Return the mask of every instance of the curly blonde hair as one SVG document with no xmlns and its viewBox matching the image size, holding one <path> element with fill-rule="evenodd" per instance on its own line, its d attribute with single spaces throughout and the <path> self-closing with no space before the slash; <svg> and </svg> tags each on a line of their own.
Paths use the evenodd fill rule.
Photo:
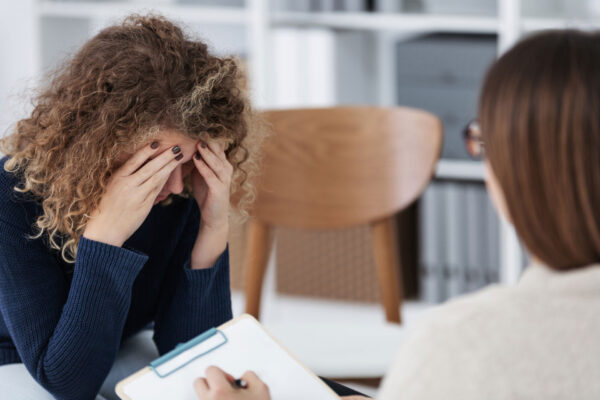
<svg viewBox="0 0 600 400">
<path fill-rule="evenodd" d="M 161 130 L 174 129 L 193 139 L 216 140 L 227 142 L 226 155 L 234 167 L 232 193 L 237 191 L 237 206 L 245 216 L 245 208 L 253 201 L 254 191 L 248 177 L 256 172 L 256 151 L 261 141 L 260 129 L 252 129 L 254 117 L 241 83 L 243 76 L 234 58 L 220 58 L 209 54 L 206 44 L 192 39 L 176 25 L 161 16 L 128 16 L 120 25 L 108 27 L 84 44 L 80 50 L 59 69 L 50 75 L 48 84 L 34 99 L 34 108 L 30 116 L 17 122 L 11 134 L 0 140 L 0 150 L 10 156 L 4 166 L 5 170 L 21 177 L 20 184 L 12 189 L 21 193 L 29 192 L 40 199 L 43 211 L 36 221 L 37 234 L 29 237 L 34 239 L 46 234 L 50 248 L 60 250 L 63 261 L 75 263 L 77 247 L 91 213 L 98 205 L 117 162 L 118 155 L 125 148 L 138 148 L 158 135 Z M 182 197 L 190 197 L 191 182 L 188 178 Z M 161 204 L 170 204 L 170 197 Z"/>
</svg>

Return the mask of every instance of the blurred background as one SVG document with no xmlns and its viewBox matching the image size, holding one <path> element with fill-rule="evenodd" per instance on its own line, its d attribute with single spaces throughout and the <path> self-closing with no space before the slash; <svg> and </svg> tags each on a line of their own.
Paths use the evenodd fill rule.
<svg viewBox="0 0 600 400">
<path fill-rule="evenodd" d="M 332 231 L 299 232 L 289 229 L 278 232 L 266 279 L 262 305 L 262 321 L 315 372 L 336 378 L 376 378 L 382 375 L 403 333 L 430 306 L 493 283 L 513 284 L 528 260 L 511 227 L 496 216 L 485 190 L 482 162 L 469 160 L 462 138 L 462 128 L 476 115 L 479 86 L 489 64 L 524 35 L 540 30 L 573 27 L 593 30 L 600 21 L 600 1 L 592 0 L 160 0 L 83 1 L 33 0 L 0 1 L 0 131 L 4 134 L 31 109 L 29 97 L 48 72 L 103 27 L 117 22 L 129 13 L 154 11 L 183 24 L 192 35 L 209 43 L 215 54 L 240 56 L 248 73 L 248 86 L 255 107 L 260 110 L 344 105 L 409 106 L 424 109 L 438 116 L 444 123 L 443 149 L 433 179 L 420 200 L 397 216 L 399 239 L 397 244 L 404 287 L 403 326 L 387 331 L 371 250 L 370 230 L 361 227 Z M 322 340 L 327 351 L 315 350 L 313 337 L 323 324 L 356 324 L 348 330 L 357 333 L 352 349 L 370 332 L 378 331 L 384 337 L 357 357 L 345 358 L 342 363 L 365 364 L 365 372 L 350 371 L 332 361 L 349 349 L 333 346 L 325 333 Z M 237 226 L 232 231 L 232 282 L 235 314 L 244 311 L 244 226 Z M 365 392 L 375 393 L 377 385 L 362 380 Z M 330 326 L 333 337 L 338 337 L 342 325 Z M 333 254 L 329 251 L 334 245 L 346 250 Z"/>
</svg>

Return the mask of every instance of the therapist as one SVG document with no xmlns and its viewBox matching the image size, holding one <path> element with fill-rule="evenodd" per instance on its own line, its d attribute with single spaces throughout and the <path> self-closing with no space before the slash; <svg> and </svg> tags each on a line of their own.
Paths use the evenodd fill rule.
<svg viewBox="0 0 600 400">
<path fill-rule="evenodd" d="M 458 399 L 463 400 L 498 399 L 600 399 L 600 153 L 600 34 L 568 30 L 544 32 L 524 39 L 493 64 L 485 79 L 479 102 L 479 120 L 469 125 L 467 133 L 469 149 L 473 154 L 485 158 L 487 188 L 498 211 L 513 224 L 522 242 L 533 257 L 516 287 L 495 286 L 453 300 L 437 308 L 424 317 L 403 343 L 377 397 L 382 400 Z M 249 389 L 236 390 L 226 385 L 226 375 L 220 370 L 210 370 L 205 378 L 194 382 L 198 397 L 203 400 L 268 400 L 268 390 L 255 374 L 245 374 Z"/>
</svg>

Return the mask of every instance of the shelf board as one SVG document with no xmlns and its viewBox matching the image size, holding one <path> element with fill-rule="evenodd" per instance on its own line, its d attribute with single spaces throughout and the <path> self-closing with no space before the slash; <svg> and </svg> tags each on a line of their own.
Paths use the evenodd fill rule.
<svg viewBox="0 0 600 400">
<path fill-rule="evenodd" d="M 246 8 L 200 6 L 171 4 L 155 4 L 151 5 L 122 2 L 72 2 L 42 1 L 39 5 L 39 14 L 44 17 L 73 18 L 91 19 L 98 18 L 121 18 L 132 13 L 140 13 L 155 12 L 170 18 L 178 19 L 188 22 L 198 22 L 220 24 L 246 24 L 250 19 L 250 14 Z"/>
<path fill-rule="evenodd" d="M 483 162 L 478 161 L 456 160 L 447 160 L 441 159 L 438 163 L 436 167 L 435 177 L 442 179 L 464 180 L 471 181 L 484 181 L 484 167 Z"/>
<path fill-rule="evenodd" d="M 570 28 L 586 30 L 597 30 L 600 26 L 600 19 L 584 19 L 554 18 L 550 17 L 540 18 L 530 18 L 523 18 L 521 26 L 524 31 L 528 32 L 553 29 L 563 29 Z"/>
<path fill-rule="evenodd" d="M 385 13 L 347 12 L 274 12 L 271 17 L 271 22 L 275 25 L 319 26 L 340 29 L 353 29 L 379 31 L 406 32 L 427 32 L 431 31 L 440 32 L 479 33 L 498 33 L 499 21 L 494 17 L 482 17 L 442 15 L 407 14 Z"/>
</svg>

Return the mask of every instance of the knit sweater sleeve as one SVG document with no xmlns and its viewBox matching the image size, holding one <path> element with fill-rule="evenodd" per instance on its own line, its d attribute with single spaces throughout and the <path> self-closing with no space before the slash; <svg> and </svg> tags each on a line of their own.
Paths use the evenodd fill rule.
<svg viewBox="0 0 600 400">
<path fill-rule="evenodd" d="M 83 237 L 79 241 L 72 279 L 70 286 L 56 257 L 43 244 L 40 239 L 30 240 L 21 229 L 0 220 L 0 311 L 22 361 L 32 376 L 57 399 L 93 399 L 111 368 L 118 350 L 123 328 L 130 305 L 133 282 L 148 258 L 145 254 L 87 239 Z"/>
<path fill-rule="evenodd" d="M 191 252 L 197 236 L 199 227 L 200 214 L 195 201 L 168 267 L 167 276 L 161 290 L 159 306 L 155 321 L 154 340 L 161 355 L 173 349 L 178 343 L 185 342 L 211 328 L 219 325 L 232 318 L 230 285 L 229 278 L 229 252 L 227 248 L 211 268 L 199 270 L 191 270 Z"/>
</svg>

